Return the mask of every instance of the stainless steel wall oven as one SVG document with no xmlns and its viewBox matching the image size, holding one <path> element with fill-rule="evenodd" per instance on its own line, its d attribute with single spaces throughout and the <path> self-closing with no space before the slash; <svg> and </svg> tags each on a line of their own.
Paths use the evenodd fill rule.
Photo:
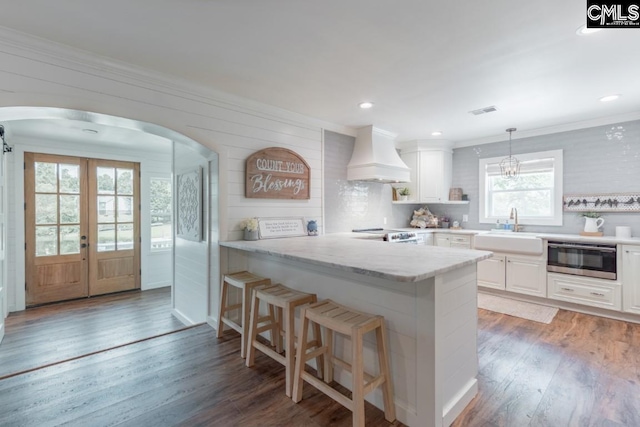
<svg viewBox="0 0 640 427">
<path fill-rule="evenodd" d="M 563 242 L 548 241 L 548 256 L 547 271 L 614 280 L 617 280 L 617 251 L 615 245 Z"/>
</svg>

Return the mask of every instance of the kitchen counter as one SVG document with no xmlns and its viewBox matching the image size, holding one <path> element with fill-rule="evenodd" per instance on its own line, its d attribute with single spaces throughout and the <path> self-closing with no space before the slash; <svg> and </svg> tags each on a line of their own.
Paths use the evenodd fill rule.
<svg viewBox="0 0 640 427">
<path fill-rule="evenodd" d="M 314 293 L 321 299 L 327 298 L 365 312 L 384 316 L 387 326 L 397 419 L 408 426 L 449 426 L 478 392 L 476 262 L 491 256 L 491 252 L 389 243 L 367 239 L 356 233 L 342 233 L 333 235 L 252 241 L 220 242 L 222 272 L 247 270 L 300 291 Z M 378 372 L 374 347 L 368 339 L 364 351 L 365 370 L 374 374 Z M 350 345 L 337 333 L 333 338 L 337 358 L 351 360 Z M 351 387 L 351 373 L 337 367 L 335 379 L 346 387 Z M 379 389 L 367 395 L 367 400 L 379 408 L 383 407 L 383 397 Z"/>
<path fill-rule="evenodd" d="M 379 236 L 375 241 L 368 237 L 362 237 L 362 233 L 341 233 L 320 236 L 283 239 L 269 239 L 253 241 L 220 242 L 221 246 L 278 257 L 370 276 L 401 282 L 416 282 L 469 265 L 490 257 L 492 252 L 439 248 L 430 246 L 391 244 L 381 241 Z"/>
<path fill-rule="evenodd" d="M 603 236 L 599 237 L 568 234 L 538 233 L 530 233 L 537 237 L 549 241 L 563 241 L 599 244 L 621 244 L 640 245 L 640 238 L 636 237 L 628 238 L 619 238 L 615 236 Z"/>
</svg>

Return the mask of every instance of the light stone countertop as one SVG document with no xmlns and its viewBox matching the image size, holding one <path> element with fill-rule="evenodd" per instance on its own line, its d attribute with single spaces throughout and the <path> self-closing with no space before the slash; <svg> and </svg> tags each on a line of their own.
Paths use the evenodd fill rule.
<svg viewBox="0 0 640 427">
<path fill-rule="evenodd" d="M 640 245 L 640 238 L 636 237 L 626 238 L 619 238 L 615 236 L 605 236 L 597 237 L 567 234 L 539 233 L 529 233 L 548 241 L 564 241 L 580 243 L 603 244 L 621 244 Z"/>
<path fill-rule="evenodd" d="M 237 241 L 219 242 L 220 246 L 302 262 L 399 282 L 417 282 L 491 257 L 493 252 L 395 243 L 391 243 L 363 238 L 355 233 L 337 233 L 322 236 L 269 239 L 254 241 Z"/>
</svg>

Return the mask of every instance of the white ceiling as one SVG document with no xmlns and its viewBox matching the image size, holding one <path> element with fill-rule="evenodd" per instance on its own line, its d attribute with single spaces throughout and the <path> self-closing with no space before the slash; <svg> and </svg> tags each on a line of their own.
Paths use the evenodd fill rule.
<svg viewBox="0 0 640 427">
<path fill-rule="evenodd" d="M 2 3 L 3 26 L 118 60 L 183 78 L 194 82 L 333 123 L 356 128 L 371 124 L 399 135 L 398 140 L 430 138 L 433 130 L 443 130 L 442 138 L 458 142 L 498 136 L 506 140 L 505 128 L 512 127 L 525 131 L 640 112 L 640 29 L 609 29 L 587 36 L 576 36 L 576 29 L 585 22 L 585 0 L 488 1 L 384 0 L 325 0 L 321 1 L 281 0 L 116 0 L 106 1 L 84 0 L 23 0 Z M 468 111 L 492 105 L 499 111 L 475 117 Z M 601 103 L 597 98 L 614 93 L 623 95 L 617 102 Z M 357 103 L 367 100 L 376 103 L 372 110 L 359 110 Z"/>
</svg>

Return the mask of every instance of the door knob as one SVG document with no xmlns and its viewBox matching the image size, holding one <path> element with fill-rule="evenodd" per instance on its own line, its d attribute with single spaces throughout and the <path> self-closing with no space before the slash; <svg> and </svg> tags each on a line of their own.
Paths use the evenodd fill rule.
<svg viewBox="0 0 640 427">
<path fill-rule="evenodd" d="M 81 248 L 86 248 L 88 245 L 89 244 L 83 243 L 79 246 L 81 246 Z"/>
</svg>

